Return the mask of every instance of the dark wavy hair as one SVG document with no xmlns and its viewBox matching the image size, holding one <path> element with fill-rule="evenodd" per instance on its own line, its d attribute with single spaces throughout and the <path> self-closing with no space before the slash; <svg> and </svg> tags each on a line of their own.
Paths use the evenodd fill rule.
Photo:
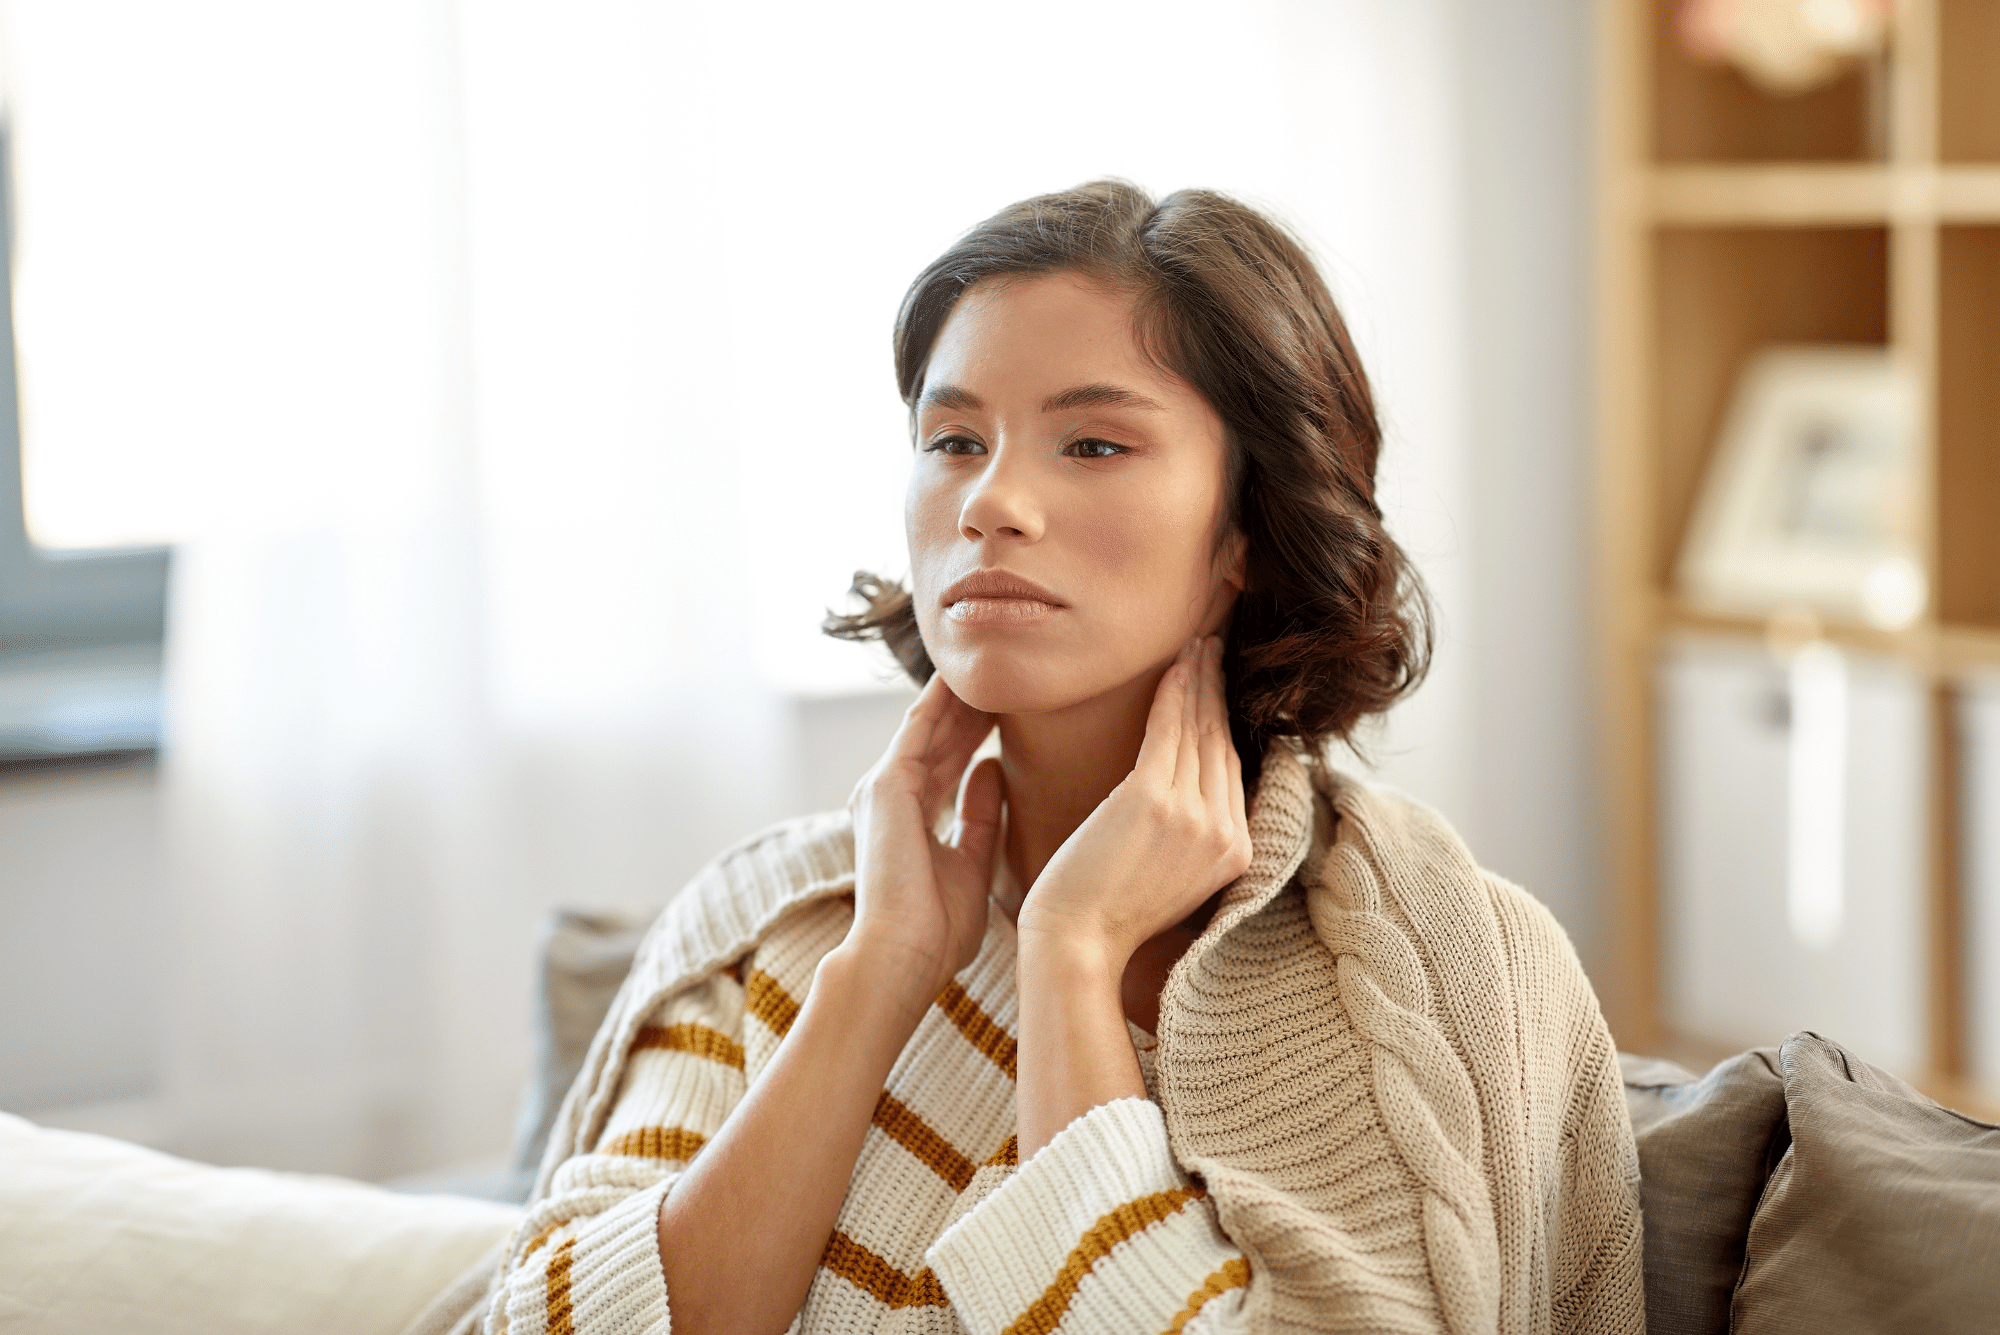
<svg viewBox="0 0 2000 1335">
<path fill-rule="evenodd" d="M 902 303 L 893 334 L 900 395 L 914 413 L 935 342 L 960 296 L 986 279 L 1070 271 L 1134 297 L 1138 339 L 1148 354 L 1206 398 L 1227 428 L 1229 526 L 1247 538 L 1246 584 L 1230 619 L 1225 652 L 1232 731 L 1250 778 L 1271 738 L 1295 735 L 1312 753 L 1413 691 L 1427 671 L 1432 639 L 1430 605 L 1417 572 L 1384 528 L 1374 489 L 1381 433 L 1369 384 L 1338 308 L 1304 248 L 1282 226 L 1238 201 L 1208 190 L 1181 190 L 1156 201 L 1129 183 L 1109 179 L 1016 203 L 971 230 L 915 278 Z M 840 639 L 884 641 L 917 684 L 933 674 L 909 592 L 894 581 L 858 571 L 851 590 L 866 606 L 854 614 L 829 614 L 823 629 Z"/>
</svg>

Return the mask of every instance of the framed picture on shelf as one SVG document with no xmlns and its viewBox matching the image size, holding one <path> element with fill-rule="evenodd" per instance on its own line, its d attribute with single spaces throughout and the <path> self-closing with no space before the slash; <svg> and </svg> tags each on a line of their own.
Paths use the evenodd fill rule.
<svg viewBox="0 0 2000 1335">
<path fill-rule="evenodd" d="M 1912 376 L 1887 347 L 1772 346 L 1753 356 L 1741 373 L 1677 563 L 1676 580 L 1683 597 L 1696 608 L 1720 614 L 1761 617 L 1793 609 L 1890 630 L 1906 627 L 1921 617 L 1930 592 L 1917 541 L 1918 392 Z"/>
</svg>

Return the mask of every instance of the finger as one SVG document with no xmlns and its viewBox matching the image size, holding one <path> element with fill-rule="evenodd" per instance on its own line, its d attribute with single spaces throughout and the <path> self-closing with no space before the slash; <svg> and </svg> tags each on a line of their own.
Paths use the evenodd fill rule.
<svg viewBox="0 0 2000 1335">
<path fill-rule="evenodd" d="M 972 866 L 984 872 L 990 877 L 1001 824 L 1001 812 L 1004 795 L 1004 779 L 999 759 L 990 757 L 978 763 L 967 779 L 959 810 L 959 820 L 953 843 Z"/>
<path fill-rule="evenodd" d="M 1139 755 L 1133 773 L 1150 782 L 1169 786 L 1174 780 L 1180 740 L 1182 708 L 1188 687 L 1184 650 L 1162 677 L 1156 689 Z"/>
<path fill-rule="evenodd" d="M 908 708 L 885 753 L 892 759 L 920 759 L 932 748 L 939 724 L 946 718 L 949 706 L 956 698 L 944 683 L 941 675 L 934 673 Z"/>
<path fill-rule="evenodd" d="M 1247 831 L 1246 799 L 1241 760 L 1232 740 L 1227 753 L 1228 786 L 1232 828 Z"/>
<path fill-rule="evenodd" d="M 1200 759 L 1201 791 L 1212 812 L 1220 819 L 1227 816 L 1227 772 L 1225 756 L 1230 748 L 1226 703 L 1224 698 L 1220 639 L 1211 637 L 1203 640 L 1201 652 L 1202 678 L 1197 707 Z"/>
<path fill-rule="evenodd" d="M 973 755 L 991 732 L 994 725 L 993 717 L 971 707 L 946 688 L 947 702 L 944 713 L 932 735 L 930 748 L 922 758 L 926 771 L 921 799 L 926 818 L 935 821 L 958 792 L 960 782 Z"/>
<path fill-rule="evenodd" d="M 1194 641 L 1184 650 L 1182 666 L 1187 676 L 1187 686 L 1182 698 L 1181 729 L 1177 751 L 1175 785 L 1199 797 L 1200 791 L 1200 728 L 1199 713 L 1203 682 L 1202 678 L 1203 658 L 1201 641 Z"/>
</svg>

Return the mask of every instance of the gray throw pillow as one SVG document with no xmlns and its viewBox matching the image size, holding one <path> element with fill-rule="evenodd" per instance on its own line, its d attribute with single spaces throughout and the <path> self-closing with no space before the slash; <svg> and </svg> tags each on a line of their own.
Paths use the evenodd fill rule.
<svg viewBox="0 0 2000 1335">
<path fill-rule="evenodd" d="M 1700 1078 L 1666 1061 L 1620 1056 L 1626 1096 L 1640 1158 L 1648 1335 L 1726 1335 L 1730 1328 L 1730 1301 L 1742 1269 L 1746 1233 L 1765 1183 L 1787 1143 L 1784 1088 L 1776 1048 L 1744 1052 L 1720 1064 Z"/>
<path fill-rule="evenodd" d="M 532 1008 L 533 1042 L 530 1077 L 517 1118 L 513 1157 L 514 1199 L 524 1202 L 530 1194 L 556 1115 L 587 1054 L 589 1046 L 629 971 L 651 919 L 617 913 L 556 910 L 545 920 L 540 944 L 541 964 Z"/>
<path fill-rule="evenodd" d="M 1990 1332 L 2000 1327 L 2000 1129 L 1950 1111 L 1814 1033 L 1788 1038 L 1781 1051 L 1792 1143 L 1772 1173 L 1750 1229 L 1743 1273 L 1735 1295 L 1732 1330 L 1747 1335 L 1776 1335 L 1783 1332 Z"/>
</svg>

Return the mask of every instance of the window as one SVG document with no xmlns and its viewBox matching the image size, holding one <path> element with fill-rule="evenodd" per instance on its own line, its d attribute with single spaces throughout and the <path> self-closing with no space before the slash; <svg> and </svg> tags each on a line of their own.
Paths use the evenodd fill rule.
<svg viewBox="0 0 2000 1335">
<path fill-rule="evenodd" d="M 12 179 L 8 137 L 0 127 L 0 251 L 10 262 L 0 266 L 0 439 L 0 766 L 156 748 L 160 729 L 160 671 L 168 550 L 160 547 L 65 551 L 37 547 L 26 523 L 12 297 Z"/>
</svg>

